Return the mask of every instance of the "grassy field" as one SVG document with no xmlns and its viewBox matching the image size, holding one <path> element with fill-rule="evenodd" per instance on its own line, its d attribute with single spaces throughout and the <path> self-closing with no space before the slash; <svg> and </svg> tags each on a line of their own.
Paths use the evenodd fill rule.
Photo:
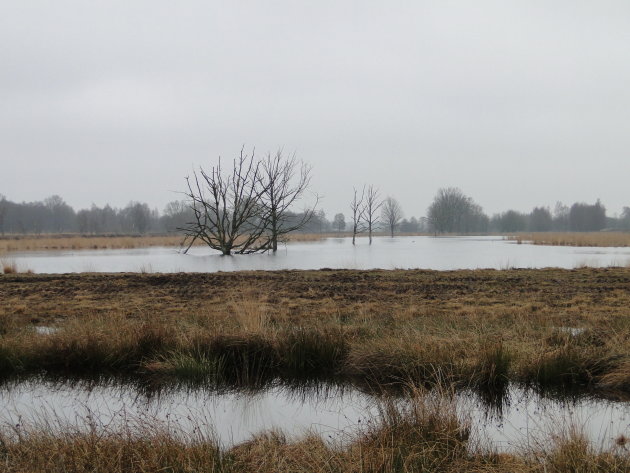
<svg viewBox="0 0 630 473">
<path fill-rule="evenodd" d="M 538 245 L 565 246 L 570 246 L 583 247 L 587 246 L 594 247 L 626 247 L 630 246 L 630 232 L 542 232 L 538 233 L 526 233 L 511 235 L 507 238 L 518 243 L 532 243 Z"/>
<path fill-rule="evenodd" d="M 152 274 L 3 275 L 0 279 L 0 373 L 6 376 L 44 371 L 52 375 L 113 374 L 233 384 L 263 384 L 271 380 L 334 379 L 370 386 L 425 385 L 448 383 L 500 393 L 508 381 L 520 382 L 542 390 L 594 390 L 624 397 L 630 392 L 630 269 L 622 268 L 565 270 L 385 271 L 291 271 L 202 274 Z M 42 335 L 32 328 L 39 325 L 59 328 L 55 333 Z"/>
</svg>

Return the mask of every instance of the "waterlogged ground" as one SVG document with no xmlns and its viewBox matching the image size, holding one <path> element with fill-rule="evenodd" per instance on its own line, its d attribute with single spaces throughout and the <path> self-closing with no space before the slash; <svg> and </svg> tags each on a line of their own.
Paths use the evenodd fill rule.
<svg viewBox="0 0 630 473">
<path fill-rule="evenodd" d="M 230 257 L 223 257 L 208 248 L 194 246 L 187 255 L 180 252 L 178 248 L 164 247 L 140 249 L 117 250 L 38 251 L 34 252 L 12 253 L 9 258 L 22 271 L 31 270 L 38 273 L 103 272 L 199 272 L 333 268 L 338 269 L 429 269 L 442 270 L 492 268 L 497 269 L 559 267 L 559 268 L 625 266 L 630 263 L 630 248 L 570 247 L 518 244 L 500 237 L 441 237 L 411 236 L 407 237 L 375 237 L 373 245 L 369 246 L 366 238 L 358 238 L 356 247 L 352 245 L 350 238 L 333 238 L 307 243 L 290 243 L 281 248 L 277 254 L 237 255 Z"/>
<path fill-rule="evenodd" d="M 9 274 L 0 276 L 0 360 L 5 382 L 0 388 L 0 421 L 2 433 L 59 432 L 53 445 L 65 442 L 74 431 L 108 432 L 158 426 L 195 436 L 195 432 L 213 433 L 227 449 L 236 443 L 235 452 L 254 434 L 280 428 L 293 439 L 310 430 L 333 442 L 349 441 L 378 424 L 383 407 L 378 398 L 367 395 L 368 386 L 389 386 L 407 379 L 419 386 L 451 385 L 431 376 L 441 373 L 460 387 L 454 405 L 461 419 L 470 419 L 472 435 L 504 451 L 525 447 L 524 451 L 539 452 L 550 446 L 561 452 L 556 435 L 573 425 L 582 430 L 597 449 L 627 454 L 626 438 L 630 437 L 630 404 L 601 399 L 627 399 L 630 388 L 630 267 L 604 268 L 434 271 L 359 271 L 351 270 L 146 274 Z M 322 377 L 304 379 L 306 383 L 325 380 L 355 387 L 290 390 L 277 383 L 300 383 L 303 366 L 320 366 Z M 115 384 L 54 383 L 30 377 L 44 372 L 54 380 L 99 375 L 118 380 Z M 504 401 L 490 409 L 476 397 L 463 391 L 465 385 Z M 249 386 L 248 379 L 267 390 L 218 393 L 209 386 Z M 207 389 L 177 389 L 148 390 L 148 386 L 192 386 L 194 378 Z M 260 374 L 241 360 L 272 361 Z M 252 442 L 266 459 L 270 444 L 262 440 Z M 15 446 L 39 452 L 24 435 Z M 566 392 L 579 393 L 579 399 L 549 398 Z M 507 379 L 512 387 L 504 400 L 500 395 Z M 626 463 L 614 470 L 606 464 L 600 471 L 627 471 Z M 408 396 L 395 401 L 398 408 L 415 399 Z M 399 443 L 404 435 L 394 438 L 382 429 L 383 438 Z M 516 387 L 528 385 L 546 398 Z M 305 443 L 302 455 L 312 450 L 312 443 Z M 325 450 L 326 459 L 338 450 Z M 12 379 L 31 379 L 15 385 Z M 91 446 L 94 435 L 83 438 Z M 258 471 L 249 466 L 241 471 Z"/>
<path fill-rule="evenodd" d="M 296 389 L 280 386 L 260 391 L 219 393 L 202 389 L 170 389 L 148 395 L 124 384 L 61 383 L 41 380 L 31 380 L 15 384 L 7 384 L 0 389 L 0 424 L 16 432 L 28 426 L 46 426 L 52 430 L 73 427 L 83 430 L 91 428 L 114 430 L 136 425 L 160 425 L 175 432 L 191 434 L 198 429 L 203 433 L 212 435 L 226 448 L 246 441 L 256 434 L 277 429 L 296 439 L 307 433 L 316 433 L 329 441 L 342 443 L 353 440 L 367 425 L 378 423 L 381 400 L 350 387 L 324 386 Z M 547 399 L 514 386 L 501 406 L 489 406 L 470 393 L 457 393 L 453 402 L 461 419 L 470 422 L 475 436 L 501 451 L 509 451 L 524 447 L 532 447 L 572 425 L 580 428 L 596 447 L 609 448 L 621 435 L 630 436 L 630 404 L 585 397 L 577 399 Z M 395 402 L 403 407 L 405 398 L 399 398 Z"/>
</svg>

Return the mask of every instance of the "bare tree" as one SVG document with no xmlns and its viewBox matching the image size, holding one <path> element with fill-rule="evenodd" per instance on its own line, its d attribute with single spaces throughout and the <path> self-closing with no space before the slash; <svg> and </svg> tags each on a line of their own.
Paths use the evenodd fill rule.
<svg viewBox="0 0 630 473">
<path fill-rule="evenodd" d="M 442 233 L 466 233 L 487 231 L 488 222 L 488 218 L 483 212 L 482 208 L 469 197 L 464 194 L 459 188 L 441 188 L 438 191 L 432 203 L 428 209 L 428 221 L 431 228 L 435 234 Z"/>
<path fill-rule="evenodd" d="M 369 239 L 369 244 L 372 245 L 372 236 L 374 228 L 378 225 L 378 212 L 384 202 L 380 200 L 379 190 L 372 185 L 370 185 L 367 190 L 367 194 L 365 195 L 364 216 L 367 228 Z"/>
<path fill-rule="evenodd" d="M 170 232 L 185 225 L 189 221 L 191 220 L 191 212 L 187 200 L 177 200 L 169 202 L 165 207 L 161 219 L 161 225 L 166 231 Z"/>
<path fill-rule="evenodd" d="M 286 158 L 282 155 L 282 150 L 278 150 L 275 155 L 268 154 L 262 162 L 260 170 L 261 190 L 260 198 L 262 206 L 265 210 L 266 226 L 266 237 L 268 241 L 268 249 L 277 252 L 278 243 L 287 234 L 304 227 L 313 216 L 318 199 L 316 195 L 316 203 L 306 209 L 297 217 L 288 210 L 303 196 L 309 185 L 311 178 L 310 173 L 312 168 L 303 162 L 297 160 L 294 154 Z"/>
<path fill-rule="evenodd" d="M 121 213 L 126 231 L 133 233 L 146 234 L 150 228 L 151 222 L 157 219 L 156 213 L 152 212 L 148 205 L 145 203 L 135 202 L 131 201 L 121 212 Z"/>
<path fill-rule="evenodd" d="M 346 229 L 345 228 L 346 226 L 345 217 L 343 213 L 336 213 L 334 217 L 333 224 L 333 228 L 337 230 L 337 232 L 341 232 Z"/>
<path fill-rule="evenodd" d="M 232 173 L 225 173 L 221 166 L 221 161 L 207 173 L 201 167 L 198 172 L 194 171 L 192 178 L 187 177 L 188 192 L 183 193 L 188 197 L 193 215 L 193 220 L 180 228 L 185 233 L 186 253 L 199 238 L 211 248 L 218 250 L 225 256 L 233 253 L 244 254 L 260 251 L 268 248 L 268 240 L 262 238 L 266 228 L 268 217 L 260 203 L 261 196 L 267 189 L 262 185 L 260 163 L 251 156 L 246 155 L 242 149 L 239 157 L 234 159 Z"/>
<path fill-rule="evenodd" d="M 383 203 L 382 213 L 382 217 L 389 229 L 392 239 L 394 236 L 395 230 L 397 229 L 403 216 L 402 208 L 397 200 L 393 198 L 388 196 Z"/>
<path fill-rule="evenodd" d="M 356 235 L 363 232 L 365 230 L 363 224 L 364 208 L 365 186 L 364 186 L 361 193 L 361 195 L 359 198 L 358 192 L 356 188 L 354 188 L 354 195 L 350 205 L 352 214 L 352 229 L 353 233 L 352 240 L 352 244 L 355 245 Z"/>
</svg>

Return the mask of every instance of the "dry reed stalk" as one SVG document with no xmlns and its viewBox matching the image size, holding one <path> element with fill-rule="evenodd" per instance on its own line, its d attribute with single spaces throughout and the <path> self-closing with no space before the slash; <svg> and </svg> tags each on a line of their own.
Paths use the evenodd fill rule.
<svg viewBox="0 0 630 473">
<path fill-rule="evenodd" d="M 509 235 L 507 239 L 522 243 L 531 243 L 537 245 L 589 247 L 625 247 L 630 246 L 630 232 L 588 232 L 584 233 L 580 232 L 548 233 L 542 232 L 540 233 L 530 233 Z"/>
<path fill-rule="evenodd" d="M 182 245 L 183 237 L 179 235 L 106 236 L 78 235 L 13 235 L 0 238 L 0 254 L 5 253 L 23 251 L 79 250 L 126 249 L 153 247 L 159 246 L 170 247 L 178 247 Z M 289 236 L 288 241 L 297 242 L 315 241 L 325 238 L 339 236 L 335 234 L 293 234 Z M 194 246 L 203 246 L 204 242 L 198 241 Z"/>
</svg>

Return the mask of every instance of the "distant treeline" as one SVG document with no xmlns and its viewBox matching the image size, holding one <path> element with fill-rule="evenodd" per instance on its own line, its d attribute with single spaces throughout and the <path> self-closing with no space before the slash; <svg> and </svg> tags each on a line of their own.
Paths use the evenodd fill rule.
<svg viewBox="0 0 630 473">
<path fill-rule="evenodd" d="M 400 233 L 426 232 L 443 233 L 510 233 L 517 232 L 630 230 L 630 207 L 625 207 L 619 219 L 607 216 L 605 207 L 598 200 L 595 204 L 575 203 L 569 207 L 558 202 L 552 210 L 547 207 L 537 207 L 528 213 L 511 210 L 490 217 L 485 214 L 480 206 L 457 189 L 448 188 L 439 190 L 425 217 L 413 217 L 401 219 L 396 223 L 396 231 Z M 59 196 L 55 195 L 41 201 L 17 203 L 9 200 L 0 194 L 0 234 L 80 233 L 85 234 L 161 234 L 173 232 L 191 220 L 190 209 L 185 201 L 171 201 L 161 212 L 145 203 L 133 202 L 122 208 L 92 206 L 76 211 Z M 320 209 L 300 231 L 306 233 L 340 232 L 351 229 L 343 213 L 335 214 L 332 220 L 328 220 L 324 212 Z M 295 213 L 295 218 L 299 219 L 301 214 Z"/>
<path fill-rule="evenodd" d="M 605 208 L 599 200 L 595 204 L 575 203 L 569 207 L 559 202 L 555 205 L 553 212 L 547 207 L 535 207 L 531 212 L 526 213 L 510 210 L 494 215 L 490 218 L 484 213 L 481 207 L 457 188 L 445 188 L 439 190 L 433 202 L 428 209 L 428 225 L 430 230 L 436 233 L 482 233 L 491 232 L 495 233 L 534 232 L 546 232 L 550 231 L 563 232 L 580 232 L 610 230 L 630 230 L 630 207 L 625 207 L 620 218 L 607 217 Z"/>
<path fill-rule="evenodd" d="M 508 233 L 526 231 L 534 232 L 557 231 L 571 231 L 575 232 L 608 230 L 630 230 L 630 208 L 625 206 L 621 218 L 607 217 L 605 208 L 598 200 L 595 204 L 575 203 L 570 207 L 558 203 L 552 213 L 548 207 L 536 207 L 529 213 L 523 213 L 512 210 L 493 216 L 490 222 L 490 228 L 498 232 L 504 232 Z"/>
<path fill-rule="evenodd" d="M 186 201 L 175 201 L 168 203 L 162 212 L 151 208 L 145 203 L 131 202 L 123 208 L 115 208 L 108 205 L 101 207 L 93 205 L 89 208 L 76 211 L 59 196 L 55 195 L 41 201 L 17 203 L 9 200 L 0 194 L 0 234 L 43 234 L 54 233 L 109 234 L 123 235 L 140 234 L 161 234 L 173 232 L 192 220 L 191 212 Z M 331 223 L 327 221 L 323 212 L 319 210 L 301 231 L 312 233 L 331 231 Z M 300 214 L 294 214 L 297 219 Z"/>
</svg>

